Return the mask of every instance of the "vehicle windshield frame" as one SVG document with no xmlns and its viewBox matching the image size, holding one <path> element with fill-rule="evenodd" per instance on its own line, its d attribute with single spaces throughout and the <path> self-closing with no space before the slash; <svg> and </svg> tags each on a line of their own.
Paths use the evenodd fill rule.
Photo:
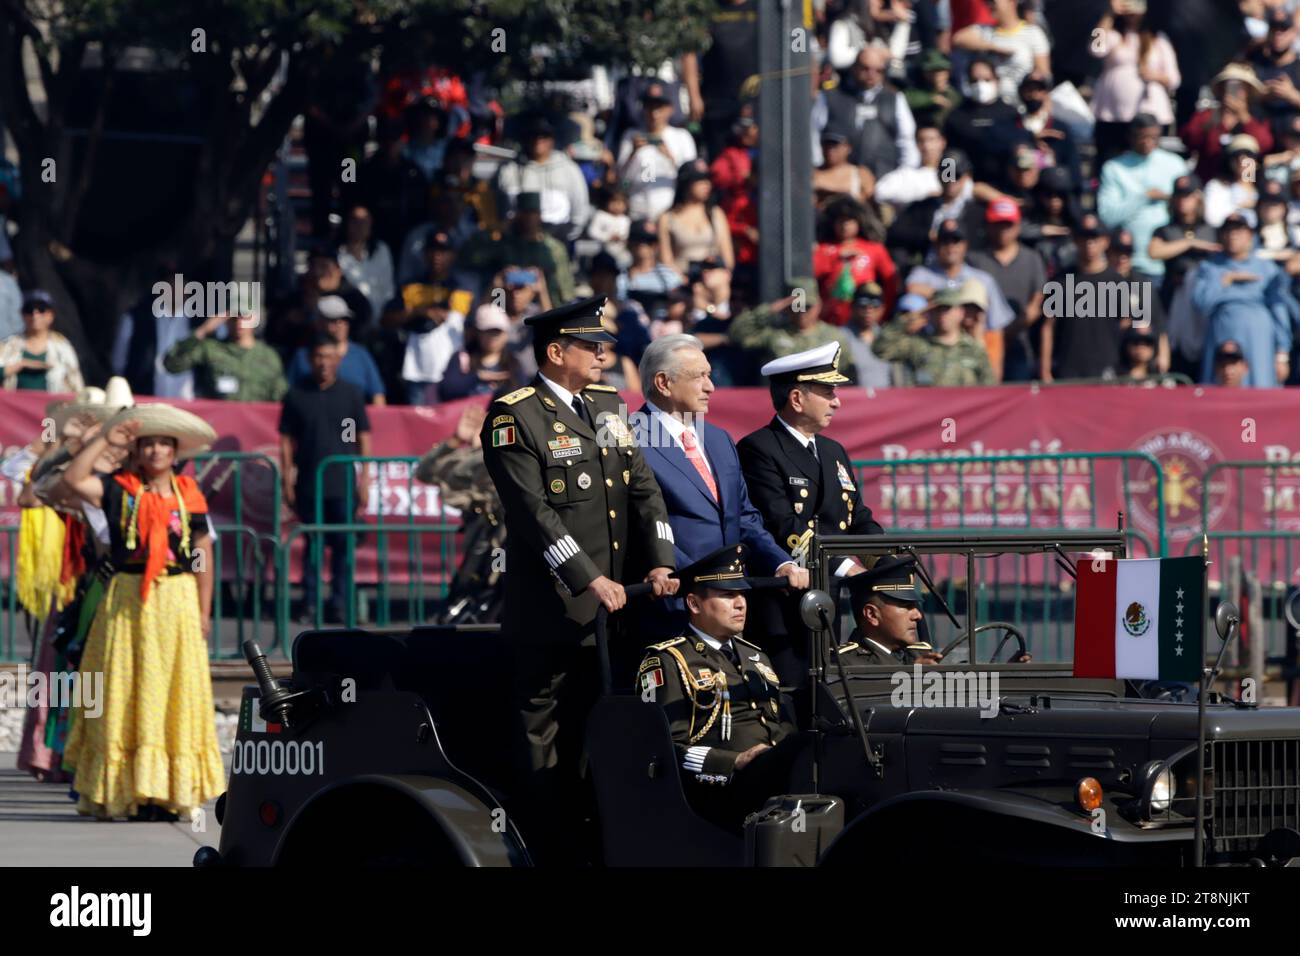
<svg viewBox="0 0 1300 956">
<path fill-rule="evenodd" d="M 975 629 L 983 623 L 975 618 L 979 603 L 968 598 L 977 593 L 979 585 L 979 558 L 1015 554 L 1075 554 L 1101 551 L 1117 559 L 1127 558 L 1126 539 L 1123 531 L 1075 531 L 956 533 L 924 533 L 872 535 L 826 535 L 815 540 L 809 563 L 812 585 L 834 597 L 839 589 L 835 586 L 832 571 L 845 558 L 859 556 L 880 556 L 897 553 L 911 553 L 924 563 L 927 555 L 945 555 L 966 560 L 968 596 L 965 632 L 969 661 L 950 664 L 926 664 L 927 668 L 961 667 L 965 670 L 995 668 L 1003 665 L 978 664 L 974 661 Z M 834 634 L 819 629 L 815 643 L 817 672 L 825 676 Z M 1040 664 L 1016 665 L 1032 671 L 1059 671 L 1070 666 L 1069 661 L 1047 661 Z M 895 671 L 898 664 L 858 665 L 869 671 Z M 918 578 L 917 589 L 928 595 L 930 590 Z"/>
</svg>

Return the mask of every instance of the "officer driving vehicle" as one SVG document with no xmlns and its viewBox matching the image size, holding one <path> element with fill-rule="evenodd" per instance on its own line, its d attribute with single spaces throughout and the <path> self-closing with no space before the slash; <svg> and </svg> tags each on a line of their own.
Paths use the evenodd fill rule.
<svg viewBox="0 0 1300 956">
<path fill-rule="evenodd" d="M 839 648 L 837 652 L 858 663 L 887 664 L 937 663 L 942 659 L 929 644 L 920 640 L 917 628 L 923 620 L 920 595 L 915 586 L 915 559 L 910 556 L 887 555 L 878 560 L 869 570 L 846 579 L 855 626 L 849 642 Z"/>
</svg>

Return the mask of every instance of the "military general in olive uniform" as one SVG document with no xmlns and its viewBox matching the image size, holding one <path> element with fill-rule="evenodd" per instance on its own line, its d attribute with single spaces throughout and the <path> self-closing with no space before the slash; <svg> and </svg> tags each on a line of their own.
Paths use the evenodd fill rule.
<svg viewBox="0 0 1300 956">
<path fill-rule="evenodd" d="M 559 787 L 575 777 L 582 744 L 581 729 L 597 691 L 593 625 L 599 605 L 616 612 L 626 602 L 622 579 L 625 566 L 647 567 L 656 594 L 675 593 L 673 537 L 661 492 L 620 414 L 620 399 L 615 388 L 599 384 L 602 349 L 614 341 L 599 322 L 606 298 L 598 295 L 525 320 L 533 330 L 539 372 L 530 385 L 497 397 L 489 406 L 480 434 L 484 460 L 503 504 L 507 527 L 504 629 L 515 649 L 514 700 L 523 724 L 517 763 L 537 804 L 560 799 Z"/>
<path fill-rule="evenodd" d="M 751 590 L 743 567 L 748 548 L 743 544 L 724 547 L 678 572 L 690 624 L 684 635 L 649 647 L 638 671 L 638 688 L 643 699 L 665 708 L 687 796 L 698 813 L 733 830 L 742 824 L 745 813 L 758 809 L 766 798 L 786 791 L 791 765 L 799 743 L 791 715 L 783 704 L 779 678 L 766 653 L 742 636 L 747 614 L 746 592 Z"/>
</svg>

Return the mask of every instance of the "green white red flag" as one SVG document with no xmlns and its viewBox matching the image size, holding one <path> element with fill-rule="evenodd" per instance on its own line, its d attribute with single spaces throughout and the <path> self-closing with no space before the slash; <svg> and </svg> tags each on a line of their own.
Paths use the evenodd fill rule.
<svg viewBox="0 0 1300 956">
<path fill-rule="evenodd" d="M 1182 558 L 1081 560 L 1078 564 L 1075 620 L 1074 677 L 1198 681 L 1204 657 L 1204 558 L 1195 556 Z"/>
</svg>

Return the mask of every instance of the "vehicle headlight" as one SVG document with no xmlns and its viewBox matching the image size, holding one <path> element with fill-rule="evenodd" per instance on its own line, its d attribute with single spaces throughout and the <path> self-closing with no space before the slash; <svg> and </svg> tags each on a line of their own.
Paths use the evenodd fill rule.
<svg viewBox="0 0 1300 956">
<path fill-rule="evenodd" d="M 1150 783 L 1150 790 L 1149 805 L 1152 811 L 1158 813 L 1168 812 L 1175 790 L 1175 778 L 1171 769 L 1165 767 L 1156 772 Z"/>
</svg>

